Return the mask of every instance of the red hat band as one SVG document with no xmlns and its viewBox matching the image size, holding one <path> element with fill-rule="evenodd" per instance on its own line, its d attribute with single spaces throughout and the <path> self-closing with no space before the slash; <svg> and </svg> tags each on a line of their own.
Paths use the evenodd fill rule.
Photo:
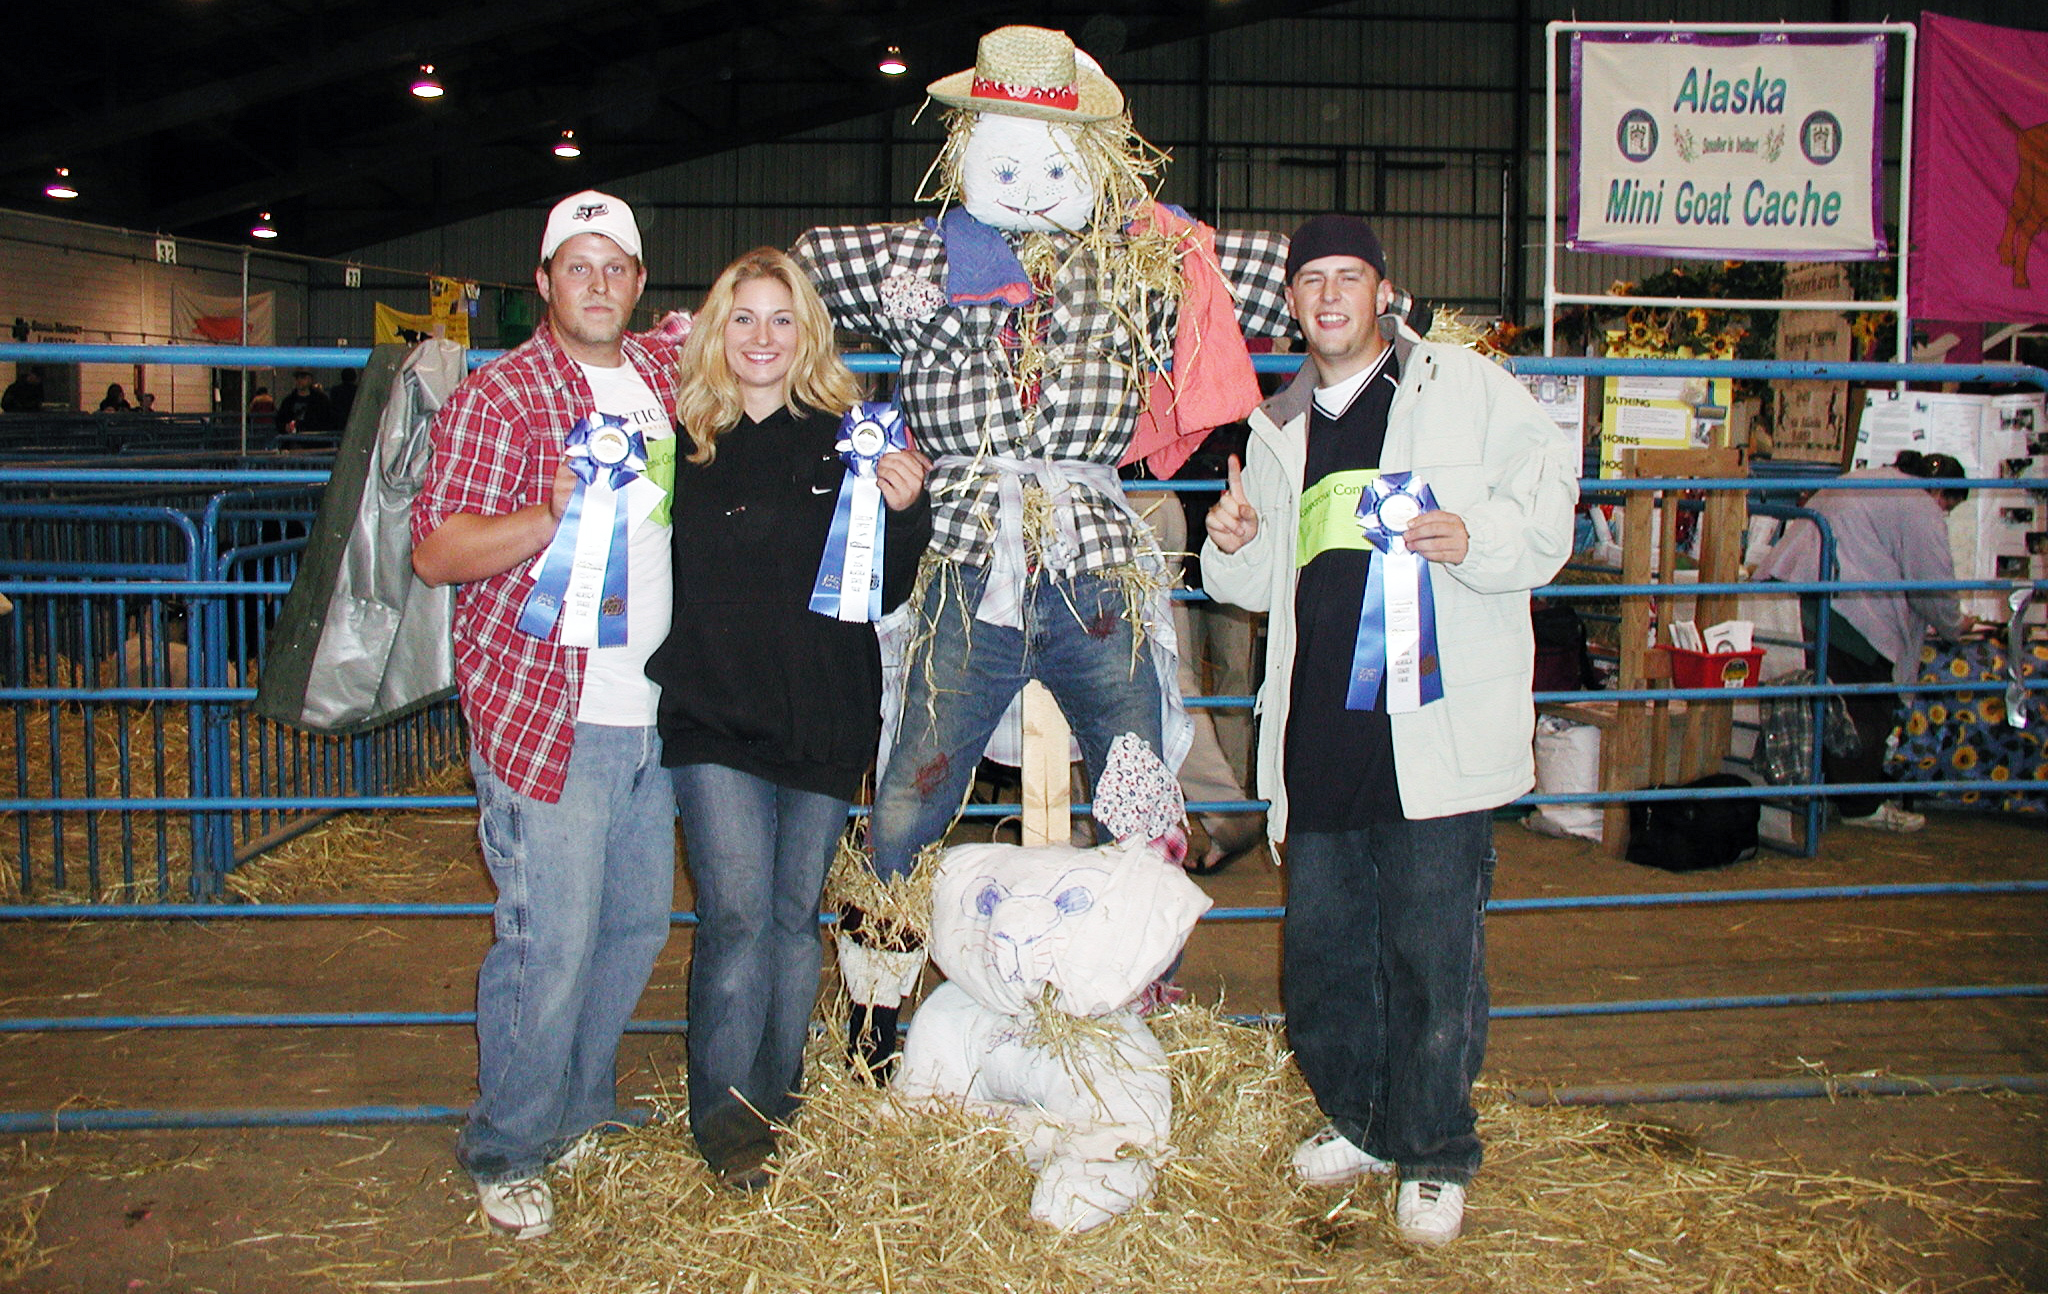
<svg viewBox="0 0 2048 1294">
<path fill-rule="evenodd" d="M 1070 110 L 1077 109 L 1079 102 L 1079 93 L 1076 86 L 1048 87 L 1015 86 L 979 77 L 972 80 L 970 96 L 976 99 L 989 99 Z"/>
</svg>

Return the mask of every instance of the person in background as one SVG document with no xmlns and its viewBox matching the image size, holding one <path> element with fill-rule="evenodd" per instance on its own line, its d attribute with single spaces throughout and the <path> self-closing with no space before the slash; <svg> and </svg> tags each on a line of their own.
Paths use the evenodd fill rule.
<svg viewBox="0 0 2048 1294">
<path fill-rule="evenodd" d="M 1249 797 L 1220 743 L 1212 708 L 1190 706 L 1189 713 L 1194 729 L 1191 747 L 1176 777 L 1187 801 L 1241 801 Z M 1262 815 L 1256 812 L 1202 812 L 1195 815 L 1204 832 L 1204 845 L 1199 855 L 1191 852 L 1185 864 L 1196 875 L 1215 874 L 1259 848 L 1265 838 Z M 1178 493 L 1133 491 L 1128 498 L 1153 531 L 1163 552 L 1175 562 L 1185 554 L 1188 541 L 1186 517 Z M 1192 696 L 1203 693 L 1195 652 L 1185 648 L 1180 652 L 1178 681 L 1183 693 Z M 1192 643 L 1192 604 L 1176 600 L 1171 607 L 1178 642 Z M 1085 787 L 1077 795 L 1086 797 Z"/>
<path fill-rule="evenodd" d="M 337 429 L 346 429 L 355 399 L 359 390 L 357 369 L 344 367 L 341 371 L 337 387 L 329 396 L 331 426 Z"/>
<path fill-rule="evenodd" d="M 647 665 L 661 691 L 660 732 L 678 803 L 698 915 L 689 984 L 688 1085 L 690 1123 L 700 1151 L 724 1187 L 748 1191 L 766 1185 L 776 1126 L 795 1113 L 822 960 L 818 913 L 827 870 L 880 736 L 881 662 L 875 626 L 813 612 L 810 600 L 846 473 L 837 448 L 842 415 L 858 401 L 858 384 L 833 350 L 833 326 L 802 268 L 780 250 L 761 247 L 727 266 L 708 294 L 682 355 L 677 414 L 692 448 L 676 473 L 672 561 L 681 577 L 670 634 Z M 931 531 L 923 455 L 904 449 L 881 455 L 875 473 L 885 505 L 883 607 L 905 599 Z"/>
<path fill-rule="evenodd" d="M 136 404 L 136 412 L 147 415 L 157 413 L 155 406 L 156 396 L 154 392 L 138 391 L 135 396 Z"/>
<path fill-rule="evenodd" d="M 332 429 L 331 411 L 326 395 L 314 382 L 310 370 L 300 369 L 293 372 L 294 388 L 276 405 L 275 416 L 276 429 L 280 434 L 326 430 Z"/>
<path fill-rule="evenodd" d="M 257 386 L 249 405 L 249 413 L 253 415 L 270 415 L 275 413 L 277 405 L 267 386 Z"/>
<path fill-rule="evenodd" d="M 130 412 L 133 407 L 126 398 L 123 388 L 120 384 L 110 384 L 104 396 L 94 411 L 103 413 L 110 412 Z"/>
<path fill-rule="evenodd" d="M 1253 413 L 1245 466 L 1230 463 L 1227 489 L 1208 513 L 1201 569 L 1210 595 L 1270 615 L 1257 785 L 1269 798 L 1268 837 L 1288 844 L 1282 987 L 1290 1046 L 1328 1124 L 1293 1152 L 1291 1169 L 1306 1184 L 1339 1186 L 1373 1173 L 1398 1172 L 1395 1231 L 1406 1243 L 1438 1247 L 1460 1235 L 1467 1188 L 1483 1157 L 1470 1092 L 1484 1055 L 1488 1010 L 1483 919 L 1494 867 L 1490 814 L 1534 785 L 1530 590 L 1551 580 L 1570 553 L 1578 471 L 1576 448 L 1510 374 L 1466 348 L 1426 342 L 1400 324 L 1380 242 L 1367 222 L 1344 214 L 1310 219 L 1289 242 L 1287 300 L 1310 354 L 1297 379 Z M 1385 559 L 1366 542 L 1357 506 L 1384 473 L 1407 472 L 1433 492 L 1435 509 L 1406 493 L 1388 501 L 1386 523 L 1419 558 L 1434 601 L 1435 648 L 1418 666 L 1442 685 L 1438 698 L 1395 709 L 1385 673 L 1361 706 L 1350 690 L 1356 660 L 1369 646 L 1361 615 L 1369 571 Z"/>
<path fill-rule="evenodd" d="M 1967 489 L 1821 489 L 1804 505 L 1826 517 L 1835 539 L 1838 578 L 1844 581 L 1949 580 L 1955 578 L 1945 516 L 1967 498 Z M 1949 642 L 1978 629 L 1978 623 L 1963 613 L 1953 590 L 1848 592 L 1835 595 L 1828 616 L 1827 679 L 1833 683 L 1908 683 L 1919 667 L 1921 642 L 1930 629 Z M 1847 757 L 1823 751 L 1823 772 L 1828 783 L 1881 783 L 1897 695 L 1879 692 L 1844 698 L 1858 735 L 1858 750 Z M 1752 579 L 1797 582 L 1820 580 L 1821 534 L 1813 522 L 1796 518 L 1754 572 Z M 1926 819 L 1880 793 L 1837 796 L 1833 802 L 1845 825 L 1904 834 L 1922 830 Z M 1966 473 L 1953 456 L 1902 451 L 1893 465 L 1848 473 L 1849 479 L 1896 480 L 1961 479 Z M 1821 620 L 1819 594 L 1801 596 L 1803 636 L 1814 642 Z"/>
<path fill-rule="evenodd" d="M 674 470 L 675 349 L 647 344 L 625 331 L 647 279 L 634 213 L 615 196 L 584 191 L 555 205 L 545 227 L 535 279 L 548 313 L 529 340 L 468 377 L 435 417 L 433 459 L 412 516 L 414 570 L 430 585 L 458 584 L 453 632 L 457 681 L 479 804 L 478 835 L 497 894 L 492 945 L 477 976 L 478 1096 L 457 1141 L 456 1158 L 475 1181 L 484 1218 L 517 1240 L 544 1235 L 553 1227 L 554 1197 L 545 1174 L 594 1152 L 600 1129 L 621 1119 L 615 1093 L 618 1044 L 669 932 L 674 876 L 674 799 L 654 726 L 659 694 L 644 665 L 670 623 L 671 579 L 665 484 Z M 662 497 L 628 534 L 624 588 L 605 588 L 606 602 L 624 601 L 624 643 L 587 647 L 565 643 L 559 623 L 538 634 L 521 628 L 536 558 L 549 550 L 579 485 L 566 453 L 573 428 L 618 425 L 645 450 L 645 479 L 663 487 Z"/>
<path fill-rule="evenodd" d="M 44 395 L 43 378 L 40 368 L 25 368 L 19 370 L 15 379 L 0 395 L 0 412 L 33 412 L 42 410 Z"/>
</svg>

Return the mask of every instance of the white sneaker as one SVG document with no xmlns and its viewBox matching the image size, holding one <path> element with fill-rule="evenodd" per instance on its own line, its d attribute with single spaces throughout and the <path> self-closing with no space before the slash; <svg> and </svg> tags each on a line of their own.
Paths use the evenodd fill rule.
<svg viewBox="0 0 2048 1294">
<path fill-rule="evenodd" d="M 1456 1239 L 1460 1234 L 1466 1194 L 1465 1187 L 1454 1183 L 1426 1180 L 1401 1183 L 1396 1204 L 1397 1233 L 1403 1242 L 1424 1247 L 1441 1247 Z"/>
<path fill-rule="evenodd" d="M 572 1173 L 580 1163 L 594 1155 L 600 1149 L 601 1129 L 594 1128 L 567 1145 L 547 1166 L 549 1172 Z"/>
<path fill-rule="evenodd" d="M 491 1226 L 517 1240 L 533 1239 L 551 1232 L 554 1208 L 551 1190 L 543 1177 L 534 1176 L 500 1183 L 479 1184 L 478 1191 L 481 1210 Z"/>
<path fill-rule="evenodd" d="M 1884 801 L 1870 814 L 1857 817 L 1842 816 L 1841 821 L 1844 825 L 1874 830 L 1903 834 L 1917 832 L 1924 828 L 1926 821 L 1924 815 L 1906 810 L 1893 801 Z"/>
<path fill-rule="evenodd" d="M 1292 1155 L 1290 1162 L 1302 1183 L 1317 1186 L 1343 1185 L 1369 1174 L 1384 1174 L 1391 1171 L 1392 1165 L 1365 1152 L 1331 1126 L 1327 1126 L 1303 1142 Z"/>
</svg>

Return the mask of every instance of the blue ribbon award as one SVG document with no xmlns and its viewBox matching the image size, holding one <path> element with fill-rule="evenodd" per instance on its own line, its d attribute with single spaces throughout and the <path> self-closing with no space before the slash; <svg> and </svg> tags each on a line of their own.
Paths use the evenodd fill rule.
<svg viewBox="0 0 2048 1294">
<path fill-rule="evenodd" d="M 1439 508 L 1428 486 L 1406 471 L 1378 474 L 1361 495 L 1357 515 L 1366 538 L 1376 551 L 1369 567 L 1345 708 L 1353 710 L 1373 710 L 1384 682 L 1387 713 L 1407 713 L 1443 697 L 1434 618 L 1433 596 L 1425 559 L 1407 549 L 1402 537 L 1411 521 Z"/>
<path fill-rule="evenodd" d="M 547 638 L 560 622 L 560 641 L 569 646 L 623 646 L 627 640 L 628 574 L 628 536 L 632 522 L 625 492 L 641 480 L 648 459 L 643 436 L 627 430 L 624 420 L 614 415 L 594 414 L 581 419 L 565 438 L 565 454 L 578 482 L 549 545 L 533 568 L 534 586 L 522 608 L 516 628 L 532 636 Z"/>
<path fill-rule="evenodd" d="M 872 622 L 881 619 L 884 530 L 881 524 L 883 501 L 875 471 L 882 455 L 907 448 L 907 425 L 903 413 L 892 403 L 859 403 L 844 416 L 835 446 L 846 469 L 809 604 L 810 610 L 847 622 Z"/>
</svg>

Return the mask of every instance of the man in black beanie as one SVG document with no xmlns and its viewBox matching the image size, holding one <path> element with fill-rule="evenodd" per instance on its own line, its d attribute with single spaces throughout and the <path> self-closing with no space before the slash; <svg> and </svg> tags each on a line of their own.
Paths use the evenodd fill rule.
<svg viewBox="0 0 2048 1294">
<path fill-rule="evenodd" d="M 1269 837 L 1288 844 L 1283 986 L 1290 1043 L 1328 1124 L 1293 1153 L 1292 1168 L 1308 1184 L 1338 1186 L 1370 1173 L 1399 1172 L 1396 1230 L 1409 1244 L 1441 1246 L 1460 1234 L 1466 1187 L 1482 1159 L 1469 1092 L 1483 1056 L 1487 1016 L 1483 916 L 1492 878 L 1491 811 L 1533 787 L 1530 589 L 1551 580 L 1570 552 L 1578 450 L 1508 373 L 1467 349 L 1423 341 L 1389 309 L 1397 298 L 1376 233 L 1355 216 L 1318 215 L 1293 235 L 1287 266 L 1289 304 L 1310 356 L 1295 380 L 1253 414 L 1245 463 L 1230 462 L 1228 488 L 1209 514 L 1201 568 L 1210 595 L 1270 615 L 1257 785 L 1270 798 Z"/>
</svg>

